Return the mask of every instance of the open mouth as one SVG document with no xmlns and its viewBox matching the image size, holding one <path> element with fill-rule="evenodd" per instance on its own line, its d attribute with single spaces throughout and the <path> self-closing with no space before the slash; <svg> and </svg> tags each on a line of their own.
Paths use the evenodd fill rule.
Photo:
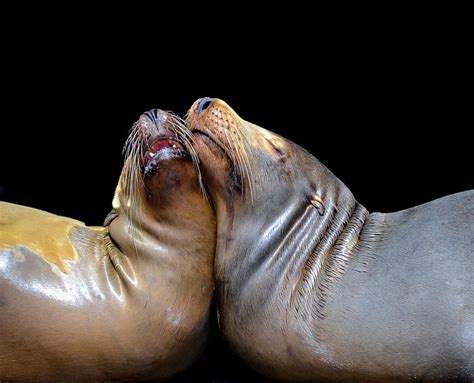
<svg viewBox="0 0 474 383">
<path fill-rule="evenodd" d="M 145 153 L 143 161 L 144 165 L 144 170 L 145 174 L 148 174 L 156 169 L 160 160 L 163 159 L 178 158 L 182 158 L 186 156 L 187 152 L 183 144 L 175 138 L 165 137 L 167 138 L 161 137 L 154 140 L 149 146 Z"/>
<path fill-rule="evenodd" d="M 145 159 L 145 165 L 147 165 L 159 152 L 163 150 L 168 149 L 175 151 L 181 151 L 185 152 L 184 146 L 176 140 L 171 138 L 159 138 L 154 141 L 146 152 Z"/>
</svg>

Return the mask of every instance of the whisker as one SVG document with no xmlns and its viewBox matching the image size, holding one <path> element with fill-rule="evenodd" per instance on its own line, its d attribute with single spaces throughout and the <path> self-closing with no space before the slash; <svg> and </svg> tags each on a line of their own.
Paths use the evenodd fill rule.
<svg viewBox="0 0 474 383">
<path fill-rule="evenodd" d="M 235 164 L 242 180 L 243 196 L 245 196 L 247 189 L 249 194 L 251 203 L 253 204 L 254 198 L 254 182 L 248 154 L 248 140 L 240 130 L 231 128 L 224 130 L 227 142 L 226 145 L 229 149 L 230 155 L 232 160 Z"/>
<path fill-rule="evenodd" d="M 248 137 L 241 131 L 231 127 L 226 128 L 228 129 L 223 129 L 223 137 L 221 137 L 220 144 L 229 157 L 235 167 L 237 174 L 241 179 L 243 194 L 244 199 L 247 194 L 248 195 L 252 204 L 254 203 L 254 177 L 249 157 L 250 147 L 250 143 Z M 196 116 L 189 110 L 186 115 L 187 126 L 191 129 L 196 125 Z M 212 126 L 209 115 L 205 114 L 202 118 L 204 119 L 199 123 L 205 126 Z M 189 138 L 192 144 L 194 137 Z"/>
<path fill-rule="evenodd" d="M 187 127 L 187 122 L 178 116 L 171 114 L 172 118 L 170 127 L 172 131 L 176 134 L 179 139 L 184 145 L 191 158 L 197 176 L 200 189 L 205 199 L 209 202 L 209 200 L 202 178 L 202 176 L 199 164 L 199 159 L 195 150 L 192 144 L 193 136 L 191 131 Z"/>
</svg>

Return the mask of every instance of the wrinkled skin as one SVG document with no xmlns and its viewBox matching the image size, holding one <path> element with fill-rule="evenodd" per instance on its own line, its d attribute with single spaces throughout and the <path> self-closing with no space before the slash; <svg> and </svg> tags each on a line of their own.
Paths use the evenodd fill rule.
<svg viewBox="0 0 474 383">
<path fill-rule="evenodd" d="M 474 380 L 474 190 L 455 194 L 406 210 L 390 214 L 370 213 L 354 199 L 348 188 L 314 157 L 296 144 L 242 119 L 223 101 L 215 99 L 199 99 L 189 112 L 189 125 L 195 136 L 194 145 L 200 159 L 204 182 L 217 214 L 217 235 L 215 277 L 221 331 L 234 350 L 251 366 L 268 377 L 286 381 L 360 381 L 365 382 Z M 246 156 L 248 166 L 242 166 Z"/>
<path fill-rule="evenodd" d="M 106 220 L 107 227 L 87 227 L 83 223 L 29 208 L 0 202 L 0 381 L 120 381 L 167 378 L 188 366 L 204 348 L 208 331 L 209 312 L 213 286 L 212 271 L 215 248 L 215 219 L 208 203 L 203 197 L 193 163 L 189 156 L 170 146 L 156 154 L 155 169 L 142 179 L 143 167 L 139 179 L 133 179 L 135 190 L 133 197 L 126 190 L 126 170 L 130 163 L 126 163 L 114 199 L 114 210 Z M 150 114 L 142 116 L 138 122 L 145 147 L 153 138 L 170 135 L 167 125 L 168 114 L 155 110 L 154 120 L 150 120 Z M 140 156 L 149 149 L 140 147 Z"/>
</svg>

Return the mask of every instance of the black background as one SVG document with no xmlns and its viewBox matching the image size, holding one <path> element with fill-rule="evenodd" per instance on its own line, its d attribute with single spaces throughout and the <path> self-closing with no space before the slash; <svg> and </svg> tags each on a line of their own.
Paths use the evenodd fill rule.
<svg viewBox="0 0 474 383">
<path fill-rule="evenodd" d="M 0 199 L 30 206 L 82 220 L 91 225 L 100 225 L 110 209 L 114 190 L 122 165 L 121 150 L 132 123 L 145 111 L 155 107 L 172 110 L 183 116 L 196 98 L 206 96 L 223 98 L 244 118 L 293 140 L 310 151 L 341 179 L 370 211 L 395 211 L 474 187 L 472 167 L 472 68 L 471 47 L 462 22 L 446 25 L 442 18 L 431 19 L 422 12 L 412 20 L 395 19 L 385 25 L 385 18 L 370 26 L 365 21 L 320 26 L 318 20 L 304 21 L 298 26 L 305 29 L 289 34 L 288 27 L 271 32 L 255 23 L 257 31 L 243 36 L 241 22 L 231 31 L 199 24 L 184 40 L 175 42 L 173 29 L 145 31 L 146 38 L 130 38 L 131 26 L 125 25 L 124 30 L 104 29 L 90 31 L 85 21 L 64 32 L 70 20 L 62 18 L 57 26 L 42 24 L 28 32 L 26 38 L 9 38 L 15 31 L 3 35 L 2 70 L 1 74 Z M 241 368 L 220 363 L 218 375 L 243 373 Z M 230 357 L 218 351 L 214 356 L 206 356 L 208 361 Z"/>
<path fill-rule="evenodd" d="M 18 94 L 11 94 L 4 105 L 0 160 L 0 194 L 3 200 L 29 205 L 78 218 L 89 224 L 99 224 L 110 207 L 114 189 L 122 166 L 121 150 L 131 125 L 143 111 L 156 107 L 173 110 L 183 115 L 196 98 L 208 95 L 223 98 L 243 117 L 293 140 L 309 150 L 338 176 L 370 211 L 392 211 L 402 209 L 445 195 L 473 187 L 472 166 L 472 141 L 467 133 L 472 129 L 472 81 L 466 78 L 467 73 L 439 73 L 440 68 L 417 64 L 395 70 L 393 66 L 377 68 L 362 66 L 348 75 L 343 68 L 330 76 L 308 68 L 306 74 L 291 73 L 292 78 L 280 78 L 277 72 L 273 78 L 261 80 L 257 74 L 264 68 L 256 68 L 256 79 L 244 78 L 245 87 L 237 87 L 241 73 L 214 73 L 220 80 L 213 78 L 212 67 L 207 71 L 208 82 L 202 80 L 188 85 L 181 79 L 175 82 L 158 68 L 149 78 L 131 73 L 127 80 L 108 73 L 95 73 L 100 82 L 92 78 L 76 78 L 73 72 L 66 79 L 56 73 L 45 73 L 37 68 L 31 68 L 18 79 Z"/>
<path fill-rule="evenodd" d="M 338 176 L 370 211 L 394 211 L 473 187 L 472 164 L 472 141 L 469 135 L 472 128 L 472 62 L 463 40 L 408 36 L 396 38 L 385 35 L 370 42 L 333 40 L 318 51 L 318 43 L 300 48 L 289 45 L 278 47 L 269 54 L 255 55 L 237 46 L 227 46 L 230 51 L 214 56 L 207 53 L 192 59 L 157 43 L 157 58 L 138 45 L 122 51 L 120 47 L 80 44 L 62 47 L 60 42 L 28 41 L 26 46 L 13 45 L 4 60 L 6 67 L 2 72 L 2 120 L 0 162 L 0 197 L 4 200 L 36 207 L 80 219 L 89 224 L 99 224 L 110 208 L 114 189 L 122 166 L 121 150 L 130 127 L 142 112 L 154 107 L 172 110 L 183 116 L 195 99 L 205 96 L 218 97 L 228 102 L 242 117 L 293 140 L 309 150 Z"/>
</svg>

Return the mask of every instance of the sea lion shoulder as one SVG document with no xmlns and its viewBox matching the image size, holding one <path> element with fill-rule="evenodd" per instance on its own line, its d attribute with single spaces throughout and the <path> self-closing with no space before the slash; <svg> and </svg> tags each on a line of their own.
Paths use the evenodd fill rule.
<svg viewBox="0 0 474 383">
<path fill-rule="evenodd" d="M 37 209 L 5 202 L 0 202 L 0 251 L 3 249 L 19 256 L 23 253 L 25 248 L 31 252 L 39 256 L 47 262 L 56 266 L 63 272 L 69 272 L 65 261 L 75 261 L 78 255 L 75 248 L 71 242 L 70 235 L 74 228 L 86 226 L 83 222 L 73 219 L 60 216 Z"/>
</svg>

